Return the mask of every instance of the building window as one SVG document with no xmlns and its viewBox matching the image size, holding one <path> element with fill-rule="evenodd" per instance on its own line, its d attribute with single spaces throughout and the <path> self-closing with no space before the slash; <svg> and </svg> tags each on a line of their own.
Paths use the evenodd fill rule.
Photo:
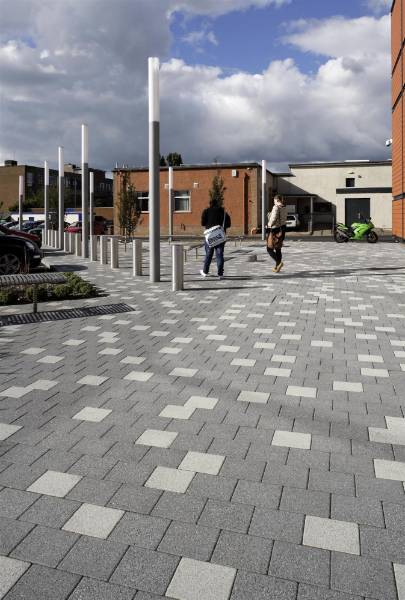
<svg viewBox="0 0 405 600">
<path fill-rule="evenodd" d="M 355 186 L 355 178 L 346 178 L 346 188 L 356 187 Z"/>
<path fill-rule="evenodd" d="M 174 199 L 174 212 L 190 212 L 190 191 L 183 190 L 173 191 Z"/>
<path fill-rule="evenodd" d="M 141 212 L 145 213 L 149 212 L 149 196 L 147 191 L 140 191 L 138 192 L 137 193 L 137 198 L 140 206 Z"/>
<path fill-rule="evenodd" d="M 33 185 L 33 173 L 31 172 L 27 172 L 27 187 L 32 187 Z"/>
</svg>

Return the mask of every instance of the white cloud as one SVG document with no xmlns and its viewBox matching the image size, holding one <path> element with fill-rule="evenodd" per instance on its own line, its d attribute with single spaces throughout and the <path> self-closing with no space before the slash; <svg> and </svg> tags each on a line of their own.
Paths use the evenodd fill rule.
<svg viewBox="0 0 405 600">
<path fill-rule="evenodd" d="M 190 32 L 184 36 L 183 35 L 182 41 L 190 45 L 199 50 L 200 50 L 208 43 L 213 45 L 218 46 L 218 41 L 213 31 L 207 30 L 204 26 L 204 28 Z"/>
<path fill-rule="evenodd" d="M 366 0 L 365 3 L 368 8 L 372 10 L 375 14 L 387 13 L 389 12 L 392 4 L 392 0 Z"/>
<path fill-rule="evenodd" d="M 384 156 L 384 140 L 390 137 L 388 17 L 303 22 L 288 34 L 288 42 L 303 50 L 323 57 L 319 69 L 313 74 L 304 74 L 292 59 L 271 62 L 263 72 L 255 74 L 236 72 L 231 75 L 217 67 L 188 65 L 179 60 L 170 60 L 170 10 L 182 8 L 205 15 L 210 7 L 214 15 L 250 5 L 263 6 L 277 3 L 269 0 L 212 2 L 208 0 L 164 0 L 162 11 L 156 10 L 156 1 L 138 0 L 135 13 L 133 0 L 119 0 L 119 8 L 109 0 L 66 0 L 62 3 L 51 0 L 18 0 L 8 5 L 0 24 L 0 160 L 14 157 L 23 162 L 40 164 L 45 157 L 56 163 L 57 145 L 64 145 L 66 161 L 78 162 L 80 157 L 80 123 L 87 122 L 90 127 L 91 164 L 109 169 L 116 163 L 147 164 L 147 56 L 160 56 L 163 62 L 161 77 L 161 152 L 179 151 L 188 162 L 211 161 L 216 155 L 222 161 L 267 159 L 272 162 L 320 159 L 373 158 Z M 28 35 L 35 41 L 35 47 L 28 46 L 19 40 Z"/>
<path fill-rule="evenodd" d="M 217 17 L 232 12 L 242 10 L 247 10 L 250 8 L 264 8 L 272 5 L 278 7 L 291 2 L 291 0 L 171 0 L 169 13 L 177 11 L 184 11 L 191 14 L 202 15 L 206 15 L 212 17 Z"/>
</svg>

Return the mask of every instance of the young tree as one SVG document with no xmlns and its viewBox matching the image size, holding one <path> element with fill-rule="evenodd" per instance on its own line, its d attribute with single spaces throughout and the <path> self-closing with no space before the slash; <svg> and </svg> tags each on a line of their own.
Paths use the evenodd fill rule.
<svg viewBox="0 0 405 600">
<path fill-rule="evenodd" d="M 183 160 L 181 154 L 175 152 L 173 153 L 169 153 L 166 157 L 166 161 L 168 166 L 180 166 L 183 164 Z"/>
<path fill-rule="evenodd" d="M 162 154 L 160 157 L 160 166 L 167 166 L 167 163 L 165 158 Z"/>
<path fill-rule="evenodd" d="M 211 188 L 209 191 L 210 201 L 213 202 L 219 206 L 223 206 L 224 200 L 224 193 L 226 188 L 224 186 L 224 180 L 220 175 L 216 175 L 213 179 Z"/>
<path fill-rule="evenodd" d="M 125 251 L 128 238 L 131 238 L 138 224 L 141 214 L 141 206 L 134 186 L 129 182 L 129 173 L 124 173 L 121 180 L 121 190 L 119 193 L 119 221 L 121 234 L 124 236 Z"/>
</svg>

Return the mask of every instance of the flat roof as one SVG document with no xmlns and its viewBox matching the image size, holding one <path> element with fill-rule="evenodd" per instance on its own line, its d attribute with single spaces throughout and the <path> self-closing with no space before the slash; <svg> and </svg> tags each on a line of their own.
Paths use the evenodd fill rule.
<svg viewBox="0 0 405 600">
<path fill-rule="evenodd" d="M 261 168 L 261 164 L 257 162 L 239 162 L 237 163 L 216 163 L 194 164 L 185 164 L 178 166 L 173 167 L 174 170 L 195 170 L 218 169 L 224 169 Z M 149 167 L 120 167 L 112 169 L 112 172 L 128 171 L 133 172 L 144 172 L 149 170 Z M 163 171 L 168 170 L 169 166 L 160 166 L 160 170 Z M 266 172 L 272 173 L 268 168 Z"/>
<path fill-rule="evenodd" d="M 317 167 L 321 168 L 326 167 L 334 167 L 357 166 L 392 166 L 392 160 L 390 159 L 388 160 L 377 161 L 369 160 L 356 160 L 334 161 L 317 161 L 301 163 L 293 163 L 289 164 L 289 168 L 310 168 Z"/>
</svg>

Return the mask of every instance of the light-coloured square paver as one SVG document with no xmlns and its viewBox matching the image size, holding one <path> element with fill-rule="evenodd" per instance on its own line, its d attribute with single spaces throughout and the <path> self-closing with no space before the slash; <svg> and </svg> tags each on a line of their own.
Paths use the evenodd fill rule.
<svg viewBox="0 0 405 600">
<path fill-rule="evenodd" d="M 132 371 L 123 378 L 126 380 L 144 382 L 148 381 L 153 375 L 153 373 L 148 372 Z"/>
<path fill-rule="evenodd" d="M 405 462 L 384 460 L 382 459 L 374 459 L 374 464 L 375 474 L 377 478 L 402 481 L 405 482 Z"/>
<path fill-rule="evenodd" d="M 177 337 L 170 341 L 174 343 L 188 344 L 192 342 L 193 338 L 191 337 Z"/>
<path fill-rule="evenodd" d="M 144 357 L 138 356 L 127 356 L 121 360 L 120 359 L 120 363 L 125 364 L 133 364 L 137 365 L 141 364 L 146 360 Z"/>
<path fill-rule="evenodd" d="M 38 390 L 47 391 L 51 389 L 59 383 L 57 381 L 51 380 L 40 379 L 27 386 L 27 389 L 34 390 Z"/>
<path fill-rule="evenodd" d="M 63 341 L 63 345 L 70 346 L 78 346 L 86 342 L 84 341 L 86 340 L 74 339 L 70 339 L 64 342 Z"/>
<path fill-rule="evenodd" d="M 181 470 L 167 467 L 157 466 L 146 482 L 144 486 L 178 493 L 185 493 L 195 475 L 195 472 Z"/>
<path fill-rule="evenodd" d="M 196 374 L 198 370 L 197 369 L 176 367 L 169 374 L 169 375 L 177 377 L 192 377 Z"/>
<path fill-rule="evenodd" d="M 269 342 L 255 342 L 254 347 L 254 348 L 258 349 L 262 349 L 273 350 L 275 347 L 275 343 Z"/>
<path fill-rule="evenodd" d="M 4 556 L 0 556 L 0 598 L 3 598 L 7 593 L 14 585 L 20 578 L 29 567 L 31 563 L 29 563 L 12 558 L 9 558 Z"/>
<path fill-rule="evenodd" d="M 225 459 L 225 456 L 199 452 L 189 451 L 179 465 L 179 469 L 213 475 L 217 475 L 218 474 Z"/>
<path fill-rule="evenodd" d="M 306 516 L 305 521 L 303 540 L 303 545 L 334 551 L 357 555 L 360 555 L 359 532 L 358 524 L 354 523 L 323 518 L 312 516 Z"/>
<path fill-rule="evenodd" d="M 300 386 L 288 386 L 287 389 L 286 393 L 287 395 L 304 397 L 315 398 L 316 398 L 317 392 L 317 388 Z"/>
<path fill-rule="evenodd" d="M 80 385 L 100 386 L 103 383 L 108 380 L 108 377 L 91 375 L 87 375 L 80 379 L 77 383 Z"/>
<path fill-rule="evenodd" d="M 84 503 L 72 516 L 65 524 L 62 528 L 64 530 L 105 540 L 123 516 L 124 511 L 116 509 L 110 508 Z"/>
<path fill-rule="evenodd" d="M 358 355 L 358 360 L 359 362 L 378 363 L 383 363 L 384 361 L 382 356 L 380 355 L 373 355 L 365 354 L 367 355 L 359 354 Z"/>
<path fill-rule="evenodd" d="M 397 590 L 398 596 L 398 600 L 405 600 L 405 564 L 400 564 L 394 563 L 393 565 L 394 571 Z"/>
<path fill-rule="evenodd" d="M 246 391 L 241 391 L 237 399 L 239 401 L 245 402 L 249 402 L 265 404 L 267 403 L 270 397 L 269 393 L 244 390 Z"/>
<path fill-rule="evenodd" d="M 276 430 L 273 437 L 272 444 L 273 446 L 292 447 L 290 448 L 311 449 L 311 441 L 312 437 L 311 434 L 295 432 L 288 431 Z"/>
<path fill-rule="evenodd" d="M 218 402 L 218 398 L 199 396 L 191 396 L 185 403 L 184 407 L 197 409 L 201 409 L 210 410 L 214 409 Z"/>
<path fill-rule="evenodd" d="M 284 368 L 268 367 L 267 369 L 266 367 L 264 374 L 265 376 L 284 377 L 290 377 L 291 375 L 291 369 Z"/>
<path fill-rule="evenodd" d="M 97 353 L 100 355 L 106 355 L 115 356 L 119 354 L 123 351 L 122 349 L 110 348 L 106 348 Z"/>
<path fill-rule="evenodd" d="M 20 398 L 31 391 L 31 388 L 29 387 L 12 386 L 0 392 L 0 396 L 15 398 Z"/>
<path fill-rule="evenodd" d="M 240 349 L 240 347 L 238 346 L 226 345 L 220 345 L 217 349 L 216 351 L 218 352 L 231 353 L 237 353 Z"/>
<path fill-rule="evenodd" d="M 100 422 L 109 415 L 113 411 L 110 409 L 106 409 L 95 407 L 86 406 L 72 417 L 74 419 L 92 422 Z"/>
<path fill-rule="evenodd" d="M 58 497 L 65 497 L 82 478 L 81 476 L 56 471 L 48 470 L 27 488 L 27 491 Z"/>
<path fill-rule="evenodd" d="M 236 366 L 248 367 L 252 367 L 255 366 L 256 360 L 252 359 L 234 359 L 231 361 L 231 365 Z"/>
<path fill-rule="evenodd" d="M 169 586 L 166 592 L 167 597 L 179 600 L 228 600 L 230 596 L 236 574 L 236 570 L 231 567 L 223 566 L 187 558 L 182 558 L 176 570 Z"/>
<path fill-rule="evenodd" d="M 136 444 L 151 446 L 162 448 L 169 448 L 179 433 L 174 432 L 158 430 L 148 429 L 136 440 Z"/>
<path fill-rule="evenodd" d="M 179 354 L 182 350 L 181 348 L 171 347 L 164 347 L 159 350 L 159 353 L 166 354 L 175 355 Z"/>
<path fill-rule="evenodd" d="M 0 423 L 0 441 L 2 441 L 8 438 L 14 434 L 14 433 L 22 428 L 22 426 L 20 426 L 4 423 Z"/>
<path fill-rule="evenodd" d="M 314 347 L 325 348 L 329 348 L 333 347 L 333 342 L 329 341 L 321 340 L 312 340 L 311 342 L 311 346 Z"/>
<path fill-rule="evenodd" d="M 334 381 L 333 382 L 333 391 L 338 391 L 353 392 L 358 393 L 363 392 L 363 384 L 360 382 L 335 381 Z"/>
<path fill-rule="evenodd" d="M 45 348 L 34 347 L 30 347 L 20 353 L 30 355 L 36 355 L 41 353 L 45 351 Z"/>
<path fill-rule="evenodd" d="M 195 410 L 195 407 L 191 406 L 167 405 L 161 412 L 159 415 L 160 417 L 183 420 L 188 420 L 193 414 Z"/>
<path fill-rule="evenodd" d="M 296 356 L 280 355 L 278 355 L 274 354 L 271 358 L 272 363 L 273 362 L 278 362 L 285 363 L 294 364 L 296 360 Z"/>
<path fill-rule="evenodd" d="M 365 376 L 376 377 L 387 378 L 389 377 L 389 373 L 387 369 L 383 369 L 365 368 L 361 368 L 361 375 Z"/>
<path fill-rule="evenodd" d="M 37 361 L 38 363 L 51 364 L 55 364 L 63 360 L 64 356 L 46 355 Z"/>
</svg>

